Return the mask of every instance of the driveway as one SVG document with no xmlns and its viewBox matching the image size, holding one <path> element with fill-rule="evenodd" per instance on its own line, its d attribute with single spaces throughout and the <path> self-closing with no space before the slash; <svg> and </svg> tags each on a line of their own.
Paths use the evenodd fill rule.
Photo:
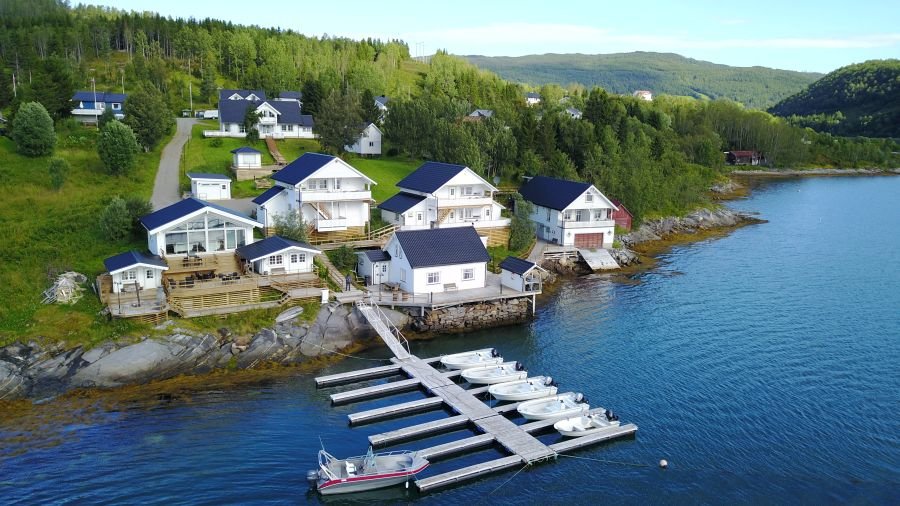
<svg viewBox="0 0 900 506">
<path fill-rule="evenodd" d="M 197 124 L 197 120 L 193 118 L 177 118 L 177 129 L 174 137 L 163 149 L 158 170 L 155 181 L 151 202 L 153 209 L 157 210 L 181 200 L 181 195 L 179 190 L 180 170 L 180 160 L 183 148 L 186 143 L 190 138 L 193 125 Z"/>
</svg>

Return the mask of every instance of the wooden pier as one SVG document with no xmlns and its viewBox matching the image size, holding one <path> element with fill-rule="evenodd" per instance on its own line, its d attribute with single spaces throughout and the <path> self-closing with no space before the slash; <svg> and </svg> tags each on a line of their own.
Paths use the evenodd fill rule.
<svg viewBox="0 0 900 506">
<path fill-rule="evenodd" d="M 503 414 L 516 412 L 519 403 L 507 403 L 491 407 L 477 397 L 487 392 L 487 386 L 465 389 L 454 381 L 461 371 L 440 371 L 433 366 L 440 358 L 421 359 L 410 353 L 408 342 L 377 305 L 369 301 L 357 301 L 356 306 L 396 356 L 390 365 L 319 377 L 315 379 L 318 388 L 400 375 L 406 379 L 335 393 L 330 396 L 333 404 L 344 404 L 419 389 L 428 394 L 425 398 L 348 414 L 349 425 L 357 425 L 440 408 L 452 410 L 452 416 L 370 436 L 369 441 L 373 447 L 386 446 L 439 433 L 469 428 L 476 430 L 478 434 L 418 451 L 427 459 L 437 459 L 497 444 L 508 452 L 509 456 L 417 480 L 416 485 L 423 492 L 505 469 L 519 467 L 557 458 L 559 452 L 567 451 L 632 434 L 638 429 L 635 425 L 629 424 L 581 437 L 569 439 L 548 446 L 531 434 L 551 427 L 560 418 L 530 422 L 518 426 Z M 589 413 L 602 412 L 601 408 Z"/>
</svg>

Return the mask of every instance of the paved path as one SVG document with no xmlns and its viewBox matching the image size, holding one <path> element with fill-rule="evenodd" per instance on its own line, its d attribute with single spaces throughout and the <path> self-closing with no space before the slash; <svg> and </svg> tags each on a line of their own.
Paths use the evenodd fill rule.
<svg viewBox="0 0 900 506">
<path fill-rule="evenodd" d="M 151 202 L 153 209 L 157 210 L 182 199 L 179 189 L 180 171 L 180 160 L 183 147 L 190 137 L 193 125 L 197 124 L 197 120 L 193 118 L 177 118 L 177 130 L 173 138 L 163 149 L 158 170 L 155 181 Z"/>
</svg>

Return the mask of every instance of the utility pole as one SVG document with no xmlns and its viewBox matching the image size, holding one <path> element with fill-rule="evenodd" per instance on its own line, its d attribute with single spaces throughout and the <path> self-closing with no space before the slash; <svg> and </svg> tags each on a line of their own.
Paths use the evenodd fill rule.
<svg viewBox="0 0 900 506">
<path fill-rule="evenodd" d="M 14 72 L 12 75 L 12 84 L 14 96 L 15 99 L 17 96 L 16 76 L 16 75 Z"/>
<path fill-rule="evenodd" d="M 192 93 L 192 81 L 189 80 L 189 92 L 190 106 L 191 114 L 193 114 L 193 110 Z"/>
</svg>

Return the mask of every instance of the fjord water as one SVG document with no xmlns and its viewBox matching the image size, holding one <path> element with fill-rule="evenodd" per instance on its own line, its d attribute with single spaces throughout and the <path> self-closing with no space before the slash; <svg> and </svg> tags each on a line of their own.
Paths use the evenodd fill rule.
<svg viewBox="0 0 900 506">
<path fill-rule="evenodd" d="M 423 496 L 402 488 L 324 500 L 306 492 L 305 471 L 313 467 L 320 439 L 338 457 L 365 452 L 366 436 L 446 415 L 435 412 L 353 428 L 346 426 L 347 413 L 423 396 L 415 392 L 380 400 L 331 408 L 327 396 L 338 389 L 315 390 L 311 374 L 298 374 L 255 385 L 201 393 L 148 407 L 119 406 L 49 428 L 16 452 L 0 450 L 0 504 L 224 504 L 330 502 L 407 502 L 466 504 L 499 501 L 510 504 L 663 503 L 854 503 L 898 504 L 900 493 L 900 177 L 777 180 L 758 184 L 750 198 L 729 205 L 758 213 L 770 222 L 741 228 L 726 236 L 674 247 L 653 268 L 624 280 L 598 274 L 566 282 L 539 303 L 539 316 L 532 324 L 415 342 L 413 352 L 423 357 L 493 345 L 537 374 L 552 374 L 566 390 L 583 391 L 593 405 L 608 407 L 640 427 L 636 437 L 574 452 L 575 456 L 520 471 L 502 473 Z M 499 457 L 500 451 L 490 449 L 434 463 L 427 475 Z M 386 353 L 376 350 L 362 355 L 370 360 L 347 359 L 327 369 L 326 373 L 378 365 Z M 412 449 L 433 446 L 468 434 L 457 432 L 397 446 Z M 663 457 L 671 464 L 665 471 L 655 465 Z M 560 437 L 546 433 L 540 439 L 550 443 Z"/>
</svg>

